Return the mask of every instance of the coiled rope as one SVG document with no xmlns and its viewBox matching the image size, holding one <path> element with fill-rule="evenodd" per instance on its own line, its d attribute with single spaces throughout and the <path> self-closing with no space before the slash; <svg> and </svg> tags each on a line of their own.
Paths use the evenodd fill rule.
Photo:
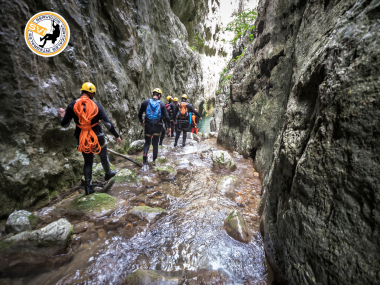
<svg viewBox="0 0 380 285">
<path fill-rule="evenodd" d="M 97 125 L 100 121 L 92 125 L 91 126 L 91 121 L 98 113 L 98 106 L 90 99 L 86 96 L 81 96 L 74 105 L 74 113 L 78 116 L 80 125 L 76 125 L 81 129 L 79 140 L 78 152 L 99 154 L 101 150 L 101 146 L 99 144 L 98 139 L 95 133 L 91 128 Z"/>
</svg>

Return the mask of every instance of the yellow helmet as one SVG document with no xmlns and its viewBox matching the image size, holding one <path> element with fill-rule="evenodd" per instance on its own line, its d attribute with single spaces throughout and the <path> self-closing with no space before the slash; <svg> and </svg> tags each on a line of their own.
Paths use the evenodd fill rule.
<svg viewBox="0 0 380 285">
<path fill-rule="evenodd" d="M 96 93 L 96 89 L 95 85 L 90 82 L 85 82 L 84 84 L 83 82 L 82 88 L 79 90 L 84 91 L 86 91 L 92 93 Z"/>
<path fill-rule="evenodd" d="M 173 101 L 176 102 L 178 102 L 178 98 L 176 97 L 174 97 Z"/>
<path fill-rule="evenodd" d="M 156 92 L 160 94 L 161 94 L 162 97 L 162 93 L 161 89 L 157 88 L 155 88 L 152 92 L 152 93 Z"/>
<path fill-rule="evenodd" d="M 166 97 L 166 98 L 168 102 L 171 98 L 172 100 L 172 95 L 171 97 L 170 95 Z"/>
<path fill-rule="evenodd" d="M 185 98 L 187 101 L 188 98 L 186 94 L 183 94 L 181 97 L 181 99 Z"/>
</svg>

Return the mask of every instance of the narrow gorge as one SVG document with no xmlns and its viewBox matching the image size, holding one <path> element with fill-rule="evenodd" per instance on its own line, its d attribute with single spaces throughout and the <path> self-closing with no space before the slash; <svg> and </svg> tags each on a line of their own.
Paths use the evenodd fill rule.
<svg viewBox="0 0 380 285">
<path fill-rule="evenodd" d="M 380 125 L 379 65 L 380 57 L 380 0 L 148 0 L 62 1 L 0 0 L 1 25 L 0 42 L 0 104 L 0 284 L 282 284 L 380 284 L 380 188 L 380 142 L 377 130 Z M 102 105 L 121 137 L 121 146 L 103 126 L 109 148 L 142 164 L 145 134 L 138 117 L 141 102 L 151 97 L 154 87 L 162 90 L 164 103 L 169 95 L 180 99 L 186 93 L 189 101 L 201 114 L 209 133 L 188 134 L 186 147 L 173 146 L 174 138 L 166 137 L 154 163 L 152 152 L 148 152 L 148 170 L 109 152 L 110 162 L 117 173 L 109 182 L 105 181 L 100 161 L 97 157 L 93 169 L 94 194 L 84 195 L 82 154 L 77 151 L 77 141 L 73 135 L 76 126 L 73 120 L 68 128 L 61 127 L 58 110 L 80 97 L 80 88 L 84 82 L 92 82 L 97 90 L 94 100 Z M 52 11 L 62 16 L 70 27 L 70 40 L 64 51 L 53 57 L 37 56 L 28 48 L 24 35 L 27 21 L 41 11 Z M 255 21 L 247 23 L 242 34 L 226 30 L 227 24 L 242 16 L 244 11 L 256 11 Z"/>
</svg>

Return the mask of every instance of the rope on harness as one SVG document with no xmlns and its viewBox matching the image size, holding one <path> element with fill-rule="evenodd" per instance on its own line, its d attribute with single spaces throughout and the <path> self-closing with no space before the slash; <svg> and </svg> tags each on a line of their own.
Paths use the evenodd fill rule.
<svg viewBox="0 0 380 285">
<path fill-rule="evenodd" d="M 92 125 L 91 126 L 91 121 L 98 113 L 98 107 L 92 100 L 85 96 L 78 99 L 73 108 L 75 113 L 79 119 L 79 125 L 77 125 L 81 130 L 79 141 L 78 152 L 99 154 L 101 150 L 101 146 L 99 144 L 98 139 L 95 133 L 91 128 L 97 125 L 100 121 Z"/>
</svg>

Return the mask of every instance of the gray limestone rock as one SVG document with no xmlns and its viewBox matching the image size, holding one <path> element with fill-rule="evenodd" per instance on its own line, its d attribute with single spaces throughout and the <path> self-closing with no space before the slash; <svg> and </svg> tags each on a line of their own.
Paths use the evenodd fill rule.
<svg viewBox="0 0 380 285">
<path fill-rule="evenodd" d="M 41 220 L 40 218 L 33 214 L 29 212 L 24 210 L 19 210 L 21 211 L 14 211 L 8 218 L 5 227 L 5 232 L 10 233 L 14 233 L 16 234 L 25 231 L 29 231 L 35 228 L 35 227 Z"/>
<path fill-rule="evenodd" d="M 155 177 L 143 176 L 141 179 L 142 183 L 147 187 L 153 187 L 158 185 L 159 184 L 159 180 Z"/>
<path fill-rule="evenodd" d="M 213 167 L 219 169 L 217 168 L 223 169 L 227 169 L 232 171 L 236 169 L 236 165 L 234 161 L 227 151 L 218 150 L 217 151 L 213 151 L 211 158 L 213 162 Z"/>
<path fill-rule="evenodd" d="M 135 140 L 137 141 L 133 141 L 130 145 L 128 149 L 128 154 L 134 154 L 138 152 L 143 150 L 144 148 L 145 140 Z"/>
<path fill-rule="evenodd" d="M 133 215 L 139 218 L 139 219 L 149 221 L 147 222 L 152 223 L 154 222 L 162 216 L 167 214 L 167 211 L 161 208 L 156 207 L 152 208 L 148 206 L 139 206 L 135 207 L 129 211 L 129 214 Z"/>
<path fill-rule="evenodd" d="M 224 227 L 229 236 L 239 241 L 244 243 L 248 243 L 250 241 L 251 237 L 250 233 L 244 220 L 244 219 L 241 214 L 238 210 L 233 210 L 229 215 L 224 222 Z"/>
<path fill-rule="evenodd" d="M 230 98 L 223 108 L 223 122 L 219 131 L 218 142 L 254 160 L 255 167 L 263 179 L 263 195 L 260 207 L 263 213 L 261 226 L 265 243 L 266 255 L 277 280 L 290 284 L 379 284 L 380 246 L 378 239 L 380 231 L 380 141 L 378 137 L 380 123 L 379 70 L 380 61 L 379 34 L 379 1 L 277 1 L 262 0 L 259 5 L 252 44 L 246 36 L 236 46 L 236 55 L 246 46 L 246 52 L 235 64 L 230 87 Z"/>
<path fill-rule="evenodd" d="M 168 165 L 163 165 L 165 166 L 154 166 L 153 169 L 160 177 L 162 179 L 166 180 L 170 180 L 174 178 L 177 174 L 177 172 L 172 166 Z"/>
<path fill-rule="evenodd" d="M 111 177 L 111 183 L 128 185 L 130 187 L 138 187 L 143 185 L 141 184 L 143 184 L 141 180 L 132 170 L 124 168 L 125 169 L 121 169 L 112 179 Z"/>
<path fill-rule="evenodd" d="M 239 182 L 237 177 L 230 175 L 226 176 L 225 176 L 219 179 L 217 186 L 217 191 L 218 191 L 224 195 L 225 195 L 232 198 L 235 196 L 234 193 L 234 191 L 238 185 Z"/>
</svg>

